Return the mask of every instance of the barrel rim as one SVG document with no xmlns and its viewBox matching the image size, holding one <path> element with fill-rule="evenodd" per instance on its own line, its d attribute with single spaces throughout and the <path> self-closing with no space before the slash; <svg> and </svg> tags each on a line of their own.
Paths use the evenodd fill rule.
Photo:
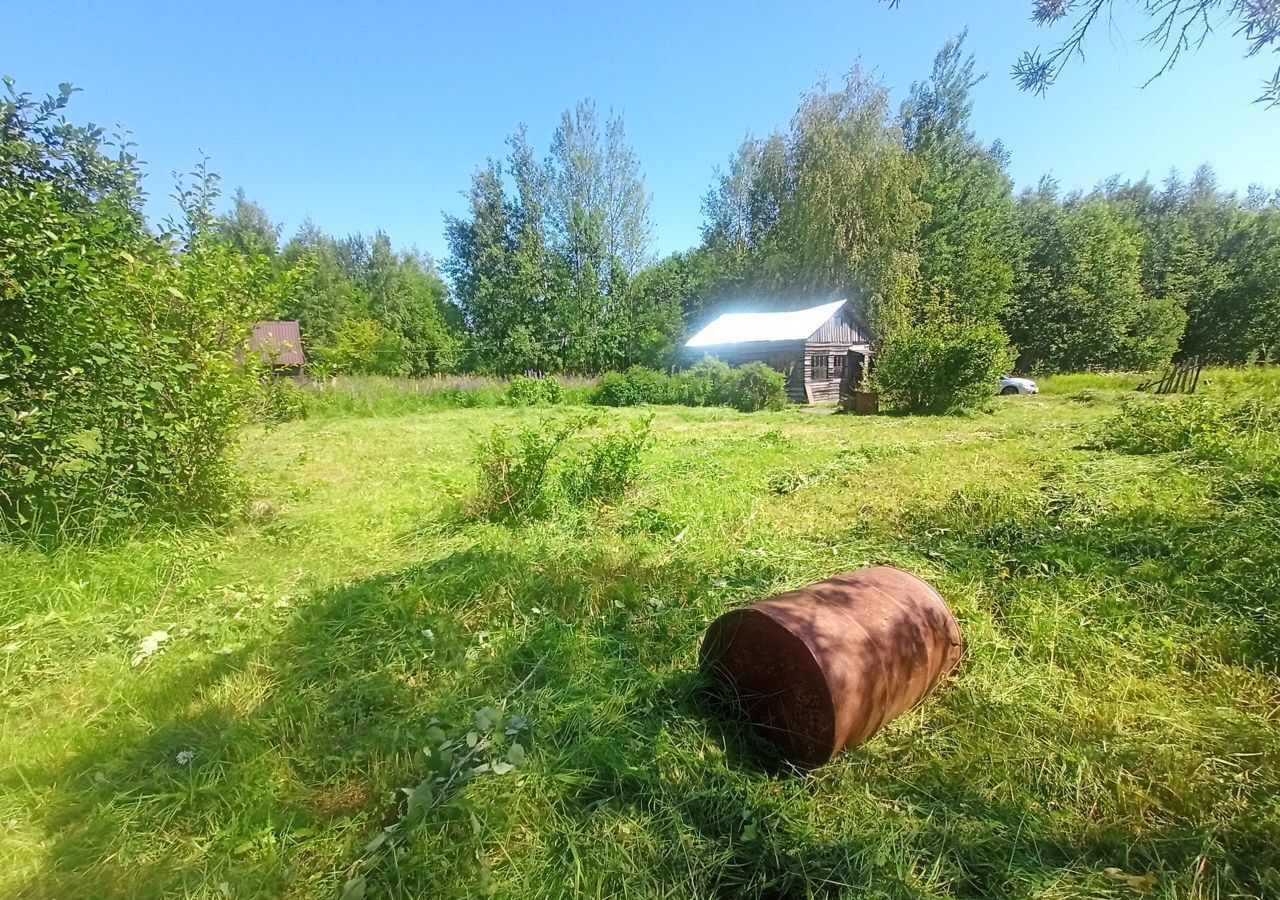
<svg viewBox="0 0 1280 900">
<path fill-rule="evenodd" d="M 820 660 L 803 636 L 795 633 L 765 609 L 753 604 L 724 612 L 713 621 L 705 633 L 699 652 L 699 667 L 705 671 L 710 663 L 712 670 L 719 670 L 710 657 L 710 647 L 732 620 L 753 618 L 768 623 L 770 629 L 794 646 L 803 647 L 804 653 L 801 658 L 811 673 L 816 674 L 815 685 L 820 686 L 819 695 L 821 699 L 824 734 L 819 742 L 824 749 L 822 758 L 791 752 L 784 753 L 793 763 L 808 767 L 816 767 L 830 760 L 841 748 L 838 741 L 836 698 L 832 694 Z M 766 734 L 767 739 L 777 743 L 775 738 Z"/>
</svg>

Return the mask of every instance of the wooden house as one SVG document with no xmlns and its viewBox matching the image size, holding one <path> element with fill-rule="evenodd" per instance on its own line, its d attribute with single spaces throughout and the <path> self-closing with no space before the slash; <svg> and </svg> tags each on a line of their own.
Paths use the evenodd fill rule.
<svg viewBox="0 0 1280 900">
<path fill-rule="evenodd" d="M 248 344 L 248 351 L 257 355 L 264 365 L 268 366 L 277 377 L 286 377 L 301 383 L 305 379 L 304 368 L 306 363 L 298 321 L 259 321 L 254 326 Z"/>
<path fill-rule="evenodd" d="M 783 312 L 734 312 L 721 315 L 698 332 L 684 346 L 686 357 L 714 356 L 733 366 L 758 361 L 764 363 L 786 375 L 788 396 L 793 402 L 804 403 L 838 399 L 859 390 L 868 370 L 870 355 L 870 334 L 850 302 L 842 299 L 806 309 Z"/>
</svg>

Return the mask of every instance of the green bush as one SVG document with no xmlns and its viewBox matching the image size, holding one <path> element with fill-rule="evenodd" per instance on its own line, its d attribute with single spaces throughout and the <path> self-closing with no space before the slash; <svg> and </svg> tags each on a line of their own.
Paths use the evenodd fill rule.
<svg viewBox="0 0 1280 900">
<path fill-rule="evenodd" d="M 979 325 L 944 323 L 902 326 L 886 338 L 877 359 L 871 384 L 888 404 L 912 412 L 941 413 L 958 411 L 979 406 L 996 394 L 1000 376 L 1008 373 L 1014 361 L 1014 353 L 1003 330 L 996 324 Z"/>
<path fill-rule="evenodd" d="M 618 407 L 637 405 L 631 401 L 630 386 L 626 376 L 620 372 L 608 372 L 602 376 L 601 381 L 591 399 L 592 403 L 596 405 Z"/>
<path fill-rule="evenodd" d="M 676 385 L 671 376 L 659 371 L 636 365 L 623 372 L 612 372 L 605 375 L 596 394 L 595 402 L 600 405 L 619 407 L 647 405 L 665 405 L 678 402 Z"/>
<path fill-rule="evenodd" d="M 258 397 L 252 416 L 256 421 L 268 423 L 280 423 L 305 418 L 308 410 L 308 398 L 305 391 L 290 379 L 267 376 L 263 381 L 263 388 Z"/>
<path fill-rule="evenodd" d="M 678 377 L 678 386 L 675 392 L 675 402 L 688 406 L 711 406 L 730 405 L 730 395 L 729 386 L 734 376 L 732 368 L 716 357 L 704 357 L 689 369 L 680 373 Z"/>
<path fill-rule="evenodd" d="M 715 358 L 706 357 L 686 371 L 671 375 L 641 366 L 633 366 L 624 372 L 605 375 L 593 399 L 597 405 L 620 407 L 646 405 L 729 406 L 744 412 L 779 408 L 786 403 L 785 377 L 762 363 L 752 363 L 736 369 Z"/>
<path fill-rule="evenodd" d="M 72 88 L 64 85 L 60 94 L 38 104 L 10 89 L 0 103 L 0 223 L 0 306 L 0 529 L 68 533 L 123 524 L 143 516 L 208 514 L 223 508 L 235 485 L 226 452 L 258 383 L 237 357 L 269 291 L 266 269 L 191 228 L 182 247 L 158 240 L 145 229 L 136 163 L 126 152 L 110 158 L 101 153 L 101 132 L 60 121 Z M 217 192 L 206 177 L 199 198 L 208 202 Z"/>
<path fill-rule="evenodd" d="M 786 405 L 786 384 L 784 376 L 761 362 L 754 362 L 734 370 L 734 376 L 729 385 L 730 395 L 728 404 L 741 411 L 746 412 L 769 409 L 779 409 Z"/>
<path fill-rule="evenodd" d="M 612 503 L 620 499 L 635 481 L 643 451 L 649 445 L 651 419 L 640 420 L 627 430 L 606 430 L 594 438 L 575 443 L 575 439 L 600 425 L 597 414 L 523 428 L 513 437 L 499 427 L 480 443 L 477 454 L 478 472 L 477 489 L 471 504 L 472 514 L 496 521 L 514 523 L 546 516 L 557 503 L 566 502 L 578 505 L 589 502 Z"/>
<path fill-rule="evenodd" d="M 505 400 L 508 405 L 516 406 L 555 405 L 561 403 L 564 397 L 564 389 L 560 382 L 553 377 L 538 378 L 516 375 L 511 380 L 505 395 Z"/>
</svg>

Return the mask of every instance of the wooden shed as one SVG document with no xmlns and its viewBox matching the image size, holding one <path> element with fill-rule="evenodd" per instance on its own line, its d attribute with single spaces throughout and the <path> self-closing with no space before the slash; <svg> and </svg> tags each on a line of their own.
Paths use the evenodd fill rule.
<svg viewBox="0 0 1280 900">
<path fill-rule="evenodd" d="M 264 365 L 269 366 L 277 377 L 287 377 L 300 382 L 305 378 L 304 372 L 305 360 L 298 321 L 259 321 L 254 326 L 248 344 L 249 351 L 258 355 Z"/>
<path fill-rule="evenodd" d="M 805 309 L 785 312 L 732 312 L 721 315 L 695 334 L 684 346 L 686 357 L 714 356 L 734 366 L 757 361 L 763 362 L 786 375 L 788 396 L 793 402 L 804 403 L 839 399 L 859 389 L 868 371 L 871 335 L 847 298 Z"/>
</svg>

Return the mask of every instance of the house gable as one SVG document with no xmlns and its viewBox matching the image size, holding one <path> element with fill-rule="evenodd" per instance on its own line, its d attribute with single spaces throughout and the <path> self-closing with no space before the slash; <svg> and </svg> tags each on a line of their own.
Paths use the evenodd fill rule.
<svg viewBox="0 0 1280 900">
<path fill-rule="evenodd" d="M 845 302 L 837 309 L 816 329 L 806 339 L 806 344 L 845 345 L 849 346 L 870 345 L 870 332 L 863 321 L 857 314 L 850 303 Z"/>
</svg>

